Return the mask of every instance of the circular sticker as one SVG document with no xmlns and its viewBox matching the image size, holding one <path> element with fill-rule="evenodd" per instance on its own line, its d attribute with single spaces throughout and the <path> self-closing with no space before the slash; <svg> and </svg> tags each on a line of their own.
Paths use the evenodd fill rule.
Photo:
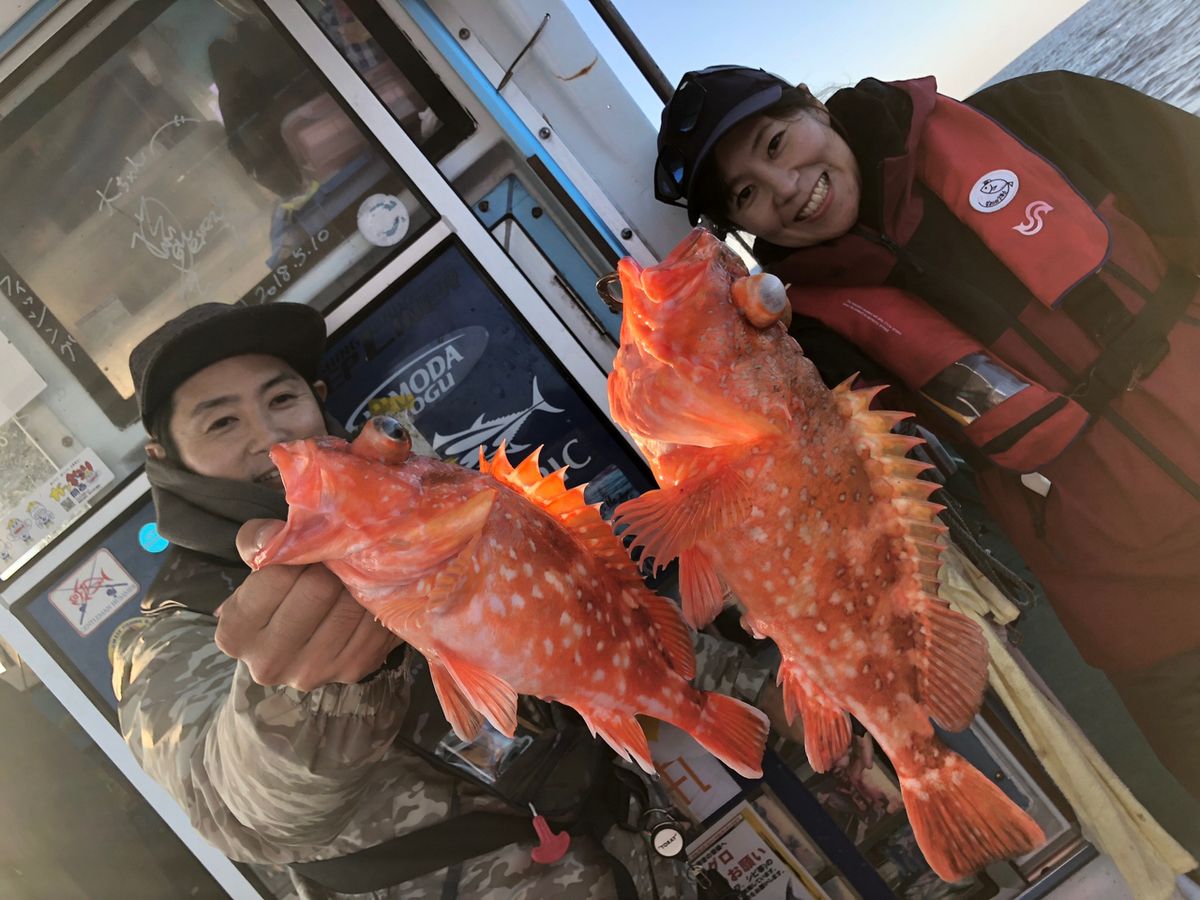
<svg viewBox="0 0 1200 900">
<path fill-rule="evenodd" d="M 368 242 L 376 246 L 384 247 L 396 245 L 406 236 L 410 221 L 408 213 L 402 202 L 396 196 L 384 194 L 375 194 L 366 198 L 360 205 L 357 215 L 357 223 L 359 231 Z"/>
<path fill-rule="evenodd" d="M 971 207 L 980 213 L 992 213 L 1004 208 L 1015 198 L 1019 188 L 1019 178 L 1012 170 L 1001 169 L 988 172 L 976 182 L 970 193 L 969 200 Z"/>
<path fill-rule="evenodd" d="M 655 851 L 661 856 L 668 858 L 673 858 L 681 854 L 684 848 L 684 842 L 682 832 L 675 826 L 671 824 L 664 824 L 656 827 L 652 834 L 652 843 Z"/>
<path fill-rule="evenodd" d="M 158 533 L 156 522 L 150 522 L 145 524 L 139 529 L 138 536 L 139 542 L 142 548 L 148 552 L 156 554 L 165 551 L 170 543 Z"/>
</svg>

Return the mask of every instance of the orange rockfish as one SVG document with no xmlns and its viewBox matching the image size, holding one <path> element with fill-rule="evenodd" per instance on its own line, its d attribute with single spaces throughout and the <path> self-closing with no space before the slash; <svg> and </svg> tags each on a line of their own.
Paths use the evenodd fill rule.
<svg viewBox="0 0 1200 900">
<path fill-rule="evenodd" d="M 624 550 L 594 507 L 583 502 L 583 486 L 566 489 L 562 470 L 543 477 L 534 452 L 514 469 L 501 449 L 477 471 L 411 454 L 411 440 L 394 419 L 370 419 L 354 443 L 328 436 L 276 445 L 270 454 L 282 477 L 289 506 L 287 525 L 255 556 L 252 565 L 324 563 L 378 620 L 426 657 L 434 686 L 448 720 L 462 740 L 472 740 L 485 718 L 507 736 L 514 733 L 519 692 L 570 705 L 621 755 L 654 772 L 646 738 L 634 714 L 647 714 L 679 726 L 736 772 L 758 778 L 768 725 L 763 713 L 724 695 L 698 691 L 687 682 L 696 672 L 691 638 L 676 605 L 646 589 Z"/>
<path fill-rule="evenodd" d="M 779 672 L 788 715 L 803 717 L 806 753 L 816 771 L 826 771 L 849 747 L 851 713 L 872 733 L 894 764 L 915 836 L 935 872 L 951 881 L 994 860 L 1027 852 L 1045 840 L 1039 827 L 982 774 L 936 739 L 929 718 L 951 730 L 966 729 L 979 707 L 989 662 L 979 627 L 941 602 L 936 595 L 941 526 L 927 495 L 937 486 L 916 477 L 926 466 L 903 456 L 918 441 L 889 432 L 903 414 L 868 410 L 876 390 L 852 391 L 845 383 L 830 392 L 779 320 L 789 311 L 783 286 L 770 276 L 750 276 L 732 251 L 709 233 L 697 229 L 658 266 L 642 269 L 629 258 L 621 261 L 623 316 L 620 347 L 608 385 L 612 414 L 646 453 L 660 487 L 618 507 L 617 518 L 658 567 L 678 557 L 685 618 L 699 628 L 721 611 L 727 587 L 744 607 L 743 623 L 754 635 L 775 640 L 783 659 Z"/>
</svg>

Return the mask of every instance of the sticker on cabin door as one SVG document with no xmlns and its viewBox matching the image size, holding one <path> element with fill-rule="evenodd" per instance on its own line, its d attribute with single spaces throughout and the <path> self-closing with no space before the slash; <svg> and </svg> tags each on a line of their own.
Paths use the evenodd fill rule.
<svg viewBox="0 0 1200 900">
<path fill-rule="evenodd" d="M 80 635 L 86 636 L 95 630 L 100 624 L 140 591 L 140 586 L 108 549 L 101 548 L 48 594 L 49 601 L 67 620 Z"/>
</svg>

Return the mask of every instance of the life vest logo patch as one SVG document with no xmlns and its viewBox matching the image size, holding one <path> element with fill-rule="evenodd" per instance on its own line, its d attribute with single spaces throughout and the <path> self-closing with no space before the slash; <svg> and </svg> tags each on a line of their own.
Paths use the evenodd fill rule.
<svg viewBox="0 0 1200 900">
<path fill-rule="evenodd" d="M 1036 200 L 1029 203 L 1025 210 L 1025 221 L 1019 225 L 1013 226 L 1013 230 L 1025 236 L 1032 236 L 1038 234 L 1042 229 L 1044 224 L 1043 215 L 1054 210 L 1052 205 L 1042 200 Z"/>
<path fill-rule="evenodd" d="M 1019 189 L 1019 178 L 1013 171 L 1005 169 L 999 169 L 987 173 L 976 182 L 969 195 L 969 201 L 972 208 L 981 213 L 993 213 L 1006 207 L 1015 197 Z"/>
</svg>

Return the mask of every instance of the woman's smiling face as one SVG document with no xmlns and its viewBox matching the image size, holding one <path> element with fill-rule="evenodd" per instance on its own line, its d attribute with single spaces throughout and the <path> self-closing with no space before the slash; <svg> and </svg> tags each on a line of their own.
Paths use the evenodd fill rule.
<svg viewBox="0 0 1200 900">
<path fill-rule="evenodd" d="M 800 112 L 794 119 L 782 120 L 757 114 L 740 123 L 720 139 L 712 153 L 718 177 L 725 186 L 724 198 L 729 221 L 740 229 L 783 247 L 798 248 L 814 245 L 844 235 L 858 219 L 862 182 L 855 157 L 843 138 L 833 130 L 823 109 Z"/>
</svg>

